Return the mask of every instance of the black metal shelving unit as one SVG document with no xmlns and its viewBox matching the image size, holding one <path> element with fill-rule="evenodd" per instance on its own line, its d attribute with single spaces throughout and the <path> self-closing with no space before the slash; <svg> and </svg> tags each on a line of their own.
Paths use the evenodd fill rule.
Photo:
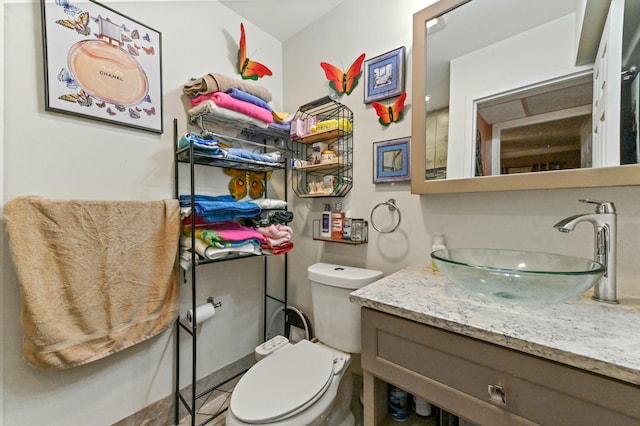
<svg viewBox="0 0 640 426">
<path fill-rule="evenodd" d="M 192 250 L 190 266 L 191 290 L 191 306 L 195 314 L 191 324 L 183 322 L 180 317 L 176 320 L 175 393 L 174 421 L 178 425 L 180 413 L 180 405 L 184 406 L 191 418 L 191 425 L 196 426 L 197 401 L 245 372 L 239 373 L 201 391 L 197 392 L 197 326 L 195 312 L 197 305 L 197 270 L 199 266 L 226 261 L 240 261 L 244 258 L 255 258 L 255 255 L 239 255 L 216 260 L 202 259 Z M 195 178 L 198 166 L 227 167 L 257 172 L 264 172 L 280 170 L 284 171 L 284 199 L 288 197 L 287 172 L 287 159 L 284 155 L 281 162 L 268 165 L 208 155 L 195 150 L 192 141 L 188 146 L 180 148 L 177 120 L 175 118 L 173 123 L 174 141 L 174 195 L 178 198 L 180 188 L 179 163 L 186 163 L 189 168 L 189 182 L 191 205 L 191 211 L 195 212 L 194 203 L 196 192 Z M 208 133 L 223 140 L 256 146 L 265 149 L 280 149 L 289 150 L 287 144 L 290 134 L 278 129 L 247 128 L 240 126 L 234 126 L 241 134 L 251 137 L 251 141 L 212 132 Z M 268 304 L 270 300 L 282 305 L 285 312 L 287 307 L 287 254 L 284 253 L 284 286 L 282 299 L 269 294 L 268 256 L 263 255 L 264 264 L 263 342 L 267 336 L 267 326 Z M 191 364 L 191 378 L 188 390 L 180 390 L 180 341 L 181 331 L 190 335 L 192 355 Z M 203 425 L 209 423 L 225 411 L 221 410 L 198 424 Z M 191 214 L 191 229 L 195 229 L 196 222 L 195 215 Z M 284 146 L 276 147 L 268 145 L 268 141 L 276 141 Z M 191 246 L 195 247 L 195 232 L 191 232 Z M 196 119 L 209 121 L 215 124 L 215 120 L 205 116 Z M 254 142 L 257 136 L 263 138 L 263 143 Z M 265 181 L 265 198 L 267 195 L 267 186 Z M 226 121 L 223 126 L 230 126 Z"/>
<path fill-rule="evenodd" d="M 293 120 L 302 123 L 311 120 L 315 123 L 334 121 L 335 128 L 327 127 L 323 129 L 298 136 L 292 135 L 293 154 L 295 159 L 305 163 L 292 166 L 292 185 L 295 193 L 299 198 L 340 197 L 345 195 L 351 190 L 353 183 L 353 112 L 348 108 L 331 97 L 327 96 L 300 106 Z M 326 145 L 327 149 L 332 150 L 336 155 L 334 161 L 314 164 L 312 151 L 317 144 Z M 311 190 L 311 186 L 323 181 L 328 176 L 335 181 L 331 187 L 322 191 Z"/>
</svg>

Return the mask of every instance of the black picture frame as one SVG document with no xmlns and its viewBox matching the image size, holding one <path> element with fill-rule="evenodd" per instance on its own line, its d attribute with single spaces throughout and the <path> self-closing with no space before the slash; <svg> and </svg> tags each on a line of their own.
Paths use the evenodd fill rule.
<svg viewBox="0 0 640 426">
<path fill-rule="evenodd" d="M 71 3 L 65 1 L 41 0 L 45 87 L 45 110 L 163 134 L 162 57 L 162 37 L 160 32 L 93 0 L 76 0 Z"/>
</svg>

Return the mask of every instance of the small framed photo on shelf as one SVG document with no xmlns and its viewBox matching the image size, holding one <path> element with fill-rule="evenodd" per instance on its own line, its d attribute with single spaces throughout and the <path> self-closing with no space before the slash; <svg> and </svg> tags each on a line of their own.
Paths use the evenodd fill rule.
<svg viewBox="0 0 640 426">
<path fill-rule="evenodd" d="M 161 33 L 112 9 L 93 0 L 76 0 L 72 2 L 53 0 L 41 0 L 45 73 L 45 110 L 57 112 L 157 133 L 163 133 L 162 102 Z"/>
<path fill-rule="evenodd" d="M 402 182 L 410 180 L 410 137 L 406 137 L 391 140 L 376 142 L 373 143 L 374 155 L 374 183 Z"/>
<path fill-rule="evenodd" d="M 371 103 L 371 102 L 398 96 L 404 91 L 405 57 L 405 46 L 402 47 L 365 61 L 364 74 L 366 84 L 364 92 L 364 103 Z"/>
</svg>

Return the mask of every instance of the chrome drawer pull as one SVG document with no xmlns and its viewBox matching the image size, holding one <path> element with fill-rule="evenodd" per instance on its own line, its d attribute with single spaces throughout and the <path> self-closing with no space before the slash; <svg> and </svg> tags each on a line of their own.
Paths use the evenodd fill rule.
<svg viewBox="0 0 640 426">
<path fill-rule="evenodd" d="M 501 404 L 506 405 L 506 393 L 503 387 L 499 385 L 488 385 L 488 392 L 490 401 Z"/>
</svg>

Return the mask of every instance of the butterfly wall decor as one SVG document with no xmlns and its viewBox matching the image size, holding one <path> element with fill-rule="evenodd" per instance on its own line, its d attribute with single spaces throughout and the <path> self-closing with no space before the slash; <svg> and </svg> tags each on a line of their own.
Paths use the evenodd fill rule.
<svg viewBox="0 0 640 426">
<path fill-rule="evenodd" d="M 224 168 L 224 173 L 232 177 L 232 178 L 228 186 L 230 193 L 236 200 L 240 200 L 244 198 L 248 195 L 253 199 L 256 199 L 262 197 L 265 191 L 265 181 L 271 179 L 272 172 L 255 172 L 244 170 L 240 170 L 232 168 Z"/>
<path fill-rule="evenodd" d="M 56 20 L 56 24 L 57 23 L 66 27 L 70 29 L 74 29 L 77 33 L 85 36 L 89 35 L 91 31 L 89 25 L 89 12 L 83 12 L 75 19 L 62 19 Z"/>
<path fill-rule="evenodd" d="M 349 95 L 355 87 L 362 72 L 362 65 L 366 55 L 363 53 L 355 60 L 345 74 L 342 70 L 335 66 L 326 62 L 321 62 L 320 65 L 324 71 L 326 78 L 330 81 L 329 86 L 339 95 L 345 94 Z"/>
<path fill-rule="evenodd" d="M 63 7 L 65 13 L 72 16 L 82 12 L 83 11 L 79 8 L 69 3 L 68 0 L 56 0 L 55 2 L 57 6 L 58 5 Z"/>
<path fill-rule="evenodd" d="M 69 102 L 74 102 L 80 105 L 80 106 L 87 107 L 91 106 L 93 102 L 92 99 L 84 90 L 81 89 L 77 92 L 60 95 L 58 99 Z"/>
<path fill-rule="evenodd" d="M 245 31 L 242 22 L 240 25 L 241 32 L 238 55 L 238 71 L 242 78 L 245 79 L 257 80 L 266 75 L 272 76 L 272 72 L 269 68 L 262 64 L 251 60 L 247 57 Z"/>
<path fill-rule="evenodd" d="M 69 72 L 66 68 L 62 68 L 58 75 L 58 80 L 65 83 L 68 89 L 74 89 L 78 88 L 78 84 L 71 76 Z"/>
<path fill-rule="evenodd" d="M 372 102 L 372 106 L 373 106 L 379 118 L 380 125 L 381 124 L 388 127 L 391 123 L 400 121 L 402 119 L 404 107 L 404 103 L 407 95 L 404 91 L 396 100 L 392 105 L 385 105 L 378 102 Z"/>
</svg>

